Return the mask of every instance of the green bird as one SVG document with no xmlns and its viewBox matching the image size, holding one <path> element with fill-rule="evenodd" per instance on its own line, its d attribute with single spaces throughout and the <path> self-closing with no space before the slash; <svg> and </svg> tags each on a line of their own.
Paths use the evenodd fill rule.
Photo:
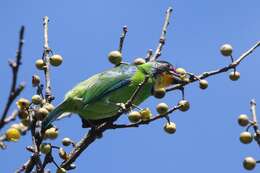
<svg viewBox="0 0 260 173">
<path fill-rule="evenodd" d="M 146 76 L 149 76 L 148 80 L 144 85 L 142 89 L 133 101 L 133 105 L 138 105 L 148 98 L 149 96 L 153 95 L 153 91 L 158 88 L 164 88 L 174 84 L 181 83 L 180 74 L 177 73 L 175 67 L 166 61 L 151 61 L 140 65 L 128 64 L 121 64 L 113 68 L 94 75 L 86 80 L 79 83 L 65 95 L 64 101 L 55 108 L 42 122 L 42 128 L 45 129 L 62 114 L 69 112 L 78 114 L 85 123 L 85 126 L 87 126 L 101 122 L 115 116 L 121 108 L 118 103 L 126 103 L 130 98 L 138 87 L 138 85 L 144 81 Z"/>
</svg>

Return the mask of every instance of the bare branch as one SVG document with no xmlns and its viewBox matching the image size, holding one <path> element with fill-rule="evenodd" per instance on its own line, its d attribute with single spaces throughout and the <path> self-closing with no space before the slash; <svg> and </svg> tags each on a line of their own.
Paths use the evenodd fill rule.
<svg viewBox="0 0 260 173">
<path fill-rule="evenodd" d="M 97 136 L 96 137 L 96 133 L 94 129 L 91 129 L 76 145 L 72 151 L 71 151 L 69 155 L 69 159 L 68 159 L 59 166 L 62 167 L 68 170 L 71 169 L 70 165 L 74 162 L 87 147 L 96 140 Z"/>
<path fill-rule="evenodd" d="M 255 123 L 257 123 L 256 108 L 256 102 L 253 98 L 250 103 L 251 107 L 251 110 L 254 124 Z"/>
<path fill-rule="evenodd" d="M 245 58 L 249 55 L 259 46 L 260 46 L 260 42 L 257 42 L 257 43 L 244 53 L 237 59 L 232 63 L 227 66 L 224 67 L 219 69 L 207 72 L 203 72 L 202 74 L 198 75 L 197 74 L 195 78 L 191 78 L 190 81 L 182 84 L 178 84 L 171 87 L 166 90 L 167 92 L 179 89 L 188 84 L 192 83 L 201 79 L 205 79 L 206 78 L 220 73 L 227 72 L 228 70 L 236 68 Z"/>
<path fill-rule="evenodd" d="M 127 124 L 113 124 L 107 129 L 113 129 L 124 128 L 139 127 L 141 125 L 145 125 L 149 124 L 149 123 L 159 119 L 167 117 L 168 115 L 177 110 L 180 108 L 180 105 L 176 106 L 175 106 L 172 108 L 166 113 L 162 115 L 159 114 L 153 117 L 149 120 L 143 121 L 141 121 L 137 123 Z"/>
<path fill-rule="evenodd" d="M 159 41 L 159 43 L 156 50 L 154 54 L 150 59 L 150 61 L 154 61 L 159 58 L 159 57 L 161 54 L 162 49 L 165 43 L 166 38 L 167 28 L 169 24 L 170 17 L 173 10 L 172 7 L 169 7 L 166 12 L 165 20 L 164 23 L 161 34 Z"/>
<path fill-rule="evenodd" d="M 20 30 L 19 37 L 19 42 L 18 49 L 16 53 L 16 57 L 15 61 L 9 61 L 9 64 L 12 70 L 13 75 L 12 79 L 12 83 L 11 85 L 9 94 L 7 102 L 5 106 L 4 111 L 1 118 L 0 123 L 0 130 L 6 124 L 5 119 L 11 106 L 13 102 L 16 98 L 22 91 L 24 89 L 25 85 L 26 84 L 22 83 L 17 86 L 16 87 L 17 81 L 17 80 L 20 64 L 21 66 L 22 50 L 24 42 L 24 34 L 25 28 L 23 25 Z"/>
<path fill-rule="evenodd" d="M 46 16 L 43 18 L 44 34 L 44 48 L 43 59 L 45 63 L 44 73 L 45 75 L 45 81 L 46 87 L 45 94 L 45 98 L 47 102 L 51 102 L 53 99 L 52 93 L 51 90 L 50 72 L 50 64 L 49 60 L 50 58 L 49 53 L 50 55 L 51 50 L 48 43 L 48 24 L 49 20 L 48 16 Z"/>
<path fill-rule="evenodd" d="M 124 26 L 123 29 L 122 33 L 120 37 L 120 39 L 118 51 L 121 53 L 122 53 L 123 46 L 126 35 L 126 34 L 128 31 L 128 30 L 127 26 Z"/>
<path fill-rule="evenodd" d="M 150 61 L 151 58 L 153 54 L 153 50 L 151 49 L 150 48 L 147 52 L 147 54 L 145 58 L 146 62 Z"/>
</svg>

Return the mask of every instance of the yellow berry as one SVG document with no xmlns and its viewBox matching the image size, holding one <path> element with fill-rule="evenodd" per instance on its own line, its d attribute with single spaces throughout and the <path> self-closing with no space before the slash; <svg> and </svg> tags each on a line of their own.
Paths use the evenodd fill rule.
<svg viewBox="0 0 260 173">
<path fill-rule="evenodd" d="M 168 121 L 164 126 L 165 133 L 166 132 L 170 134 L 172 134 L 176 132 L 176 124 L 172 122 L 168 123 Z"/>
<path fill-rule="evenodd" d="M 36 119 L 39 120 L 43 120 L 48 114 L 49 113 L 47 109 L 43 108 L 38 108 L 40 109 L 36 110 L 35 115 Z"/>
<path fill-rule="evenodd" d="M 14 141 L 14 142 L 19 140 L 21 135 L 19 130 L 15 128 L 10 128 L 6 131 L 5 136 L 6 134 L 6 139 L 9 141 Z"/>
<path fill-rule="evenodd" d="M 28 116 L 27 118 L 21 119 L 21 123 L 25 126 L 26 126 L 26 127 L 30 125 L 30 121 Z"/>
<path fill-rule="evenodd" d="M 38 105 L 42 103 L 42 99 L 40 95 L 33 95 L 32 98 L 32 103 L 36 105 Z"/>
<path fill-rule="evenodd" d="M 143 121 L 147 121 L 151 119 L 152 114 L 149 108 L 146 108 L 140 111 L 141 117 L 141 118 Z"/>
<path fill-rule="evenodd" d="M 169 108 L 167 104 L 165 103 L 159 103 L 156 108 L 157 112 L 162 115 L 167 113 Z"/>
<path fill-rule="evenodd" d="M 59 150 L 59 155 L 61 159 L 66 160 L 67 160 L 68 156 L 64 149 L 60 147 Z"/>
<path fill-rule="evenodd" d="M 18 112 L 18 116 L 20 119 L 24 119 L 28 117 L 29 113 L 28 110 L 24 109 L 20 109 Z"/>
<path fill-rule="evenodd" d="M 35 65 L 37 69 L 42 70 L 44 69 L 46 65 L 44 61 L 41 59 L 39 59 L 35 61 Z"/>
<path fill-rule="evenodd" d="M 13 124 L 9 127 L 12 128 L 14 128 L 18 130 L 19 130 L 20 133 L 22 129 L 21 130 L 21 125 L 19 124 Z"/>
<path fill-rule="evenodd" d="M 240 78 L 240 73 L 237 71 L 233 72 L 235 71 L 232 71 L 229 76 L 229 77 L 232 81 L 236 81 L 237 80 Z"/>
<path fill-rule="evenodd" d="M 53 111 L 55 107 L 50 103 L 45 103 L 43 107 L 49 111 L 49 112 Z"/>
<path fill-rule="evenodd" d="M 56 54 L 50 57 L 50 64 L 54 66 L 58 66 L 62 64 L 63 60 L 62 56 L 57 54 Z"/>
<path fill-rule="evenodd" d="M 242 132 L 240 135 L 240 139 L 241 143 L 246 144 L 248 144 L 252 142 L 253 138 L 252 134 L 248 132 Z"/>
<path fill-rule="evenodd" d="M 136 123 L 141 120 L 141 114 L 140 113 L 136 111 L 133 111 L 129 113 L 128 118 L 130 122 L 135 123 Z"/>
<path fill-rule="evenodd" d="M 146 61 L 142 58 L 136 58 L 134 61 L 135 66 L 136 65 L 140 65 L 145 63 Z"/>
<path fill-rule="evenodd" d="M 119 65 L 121 63 L 122 59 L 122 54 L 118 51 L 111 51 L 108 56 L 109 60 L 112 64 Z"/>
<path fill-rule="evenodd" d="M 20 110 L 23 109 L 29 108 L 30 104 L 30 101 L 24 98 L 20 98 L 16 103 L 17 106 Z"/>
<path fill-rule="evenodd" d="M 183 68 L 178 68 L 177 67 L 176 72 L 181 75 L 185 75 L 186 74 L 186 70 Z"/>
<path fill-rule="evenodd" d="M 256 160 L 252 157 L 246 157 L 243 162 L 243 165 L 246 170 L 253 170 L 255 168 L 256 164 Z"/>
<path fill-rule="evenodd" d="M 58 135 L 58 130 L 56 128 L 52 127 L 50 128 L 45 131 L 45 137 L 51 139 L 56 139 Z"/>
<path fill-rule="evenodd" d="M 72 142 L 72 140 L 71 139 L 66 137 L 67 138 L 63 138 L 62 140 L 62 144 L 65 146 L 69 146 Z"/>
<path fill-rule="evenodd" d="M 40 145 L 40 151 L 45 154 L 49 154 L 51 151 L 51 145 L 46 143 L 44 143 Z"/>
<path fill-rule="evenodd" d="M 21 135 L 23 135 L 23 131 L 25 127 L 23 124 L 19 123 L 20 124 L 13 124 L 9 127 L 12 128 L 14 128 L 18 130 L 19 131 Z"/>
<path fill-rule="evenodd" d="M 155 97 L 159 99 L 164 97 L 166 93 L 166 92 L 165 88 L 159 88 L 155 89 L 153 93 L 154 97 Z"/>
<path fill-rule="evenodd" d="M 199 87 L 202 89 L 206 89 L 208 87 L 208 83 L 207 80 L 200 80 L 199 83 Z"/>
<path fill-rule="evenodd" d="M 248 125 L 249 124 L 249 120 L 247 115 L 245 114 L 241 114 L 238 118 L 238 122 L 240 126 L 244 127 Z"/>
<path fill-rule="evenodd" d="M 225 44 L 220 47 L 220 51 L 223 56 L 231 56 L 232 54 L 232 46 L 229 44 Z"/>
<path fill-rule="evenodd" d="M 37 75 L 33 75 L 32 78 L 32 83 L 33 87 L 35 87 L 39 85 L 40 83 L 40 77 Z"/>
<path fill-rule="evenodd" d="M 57 173 L 66 173 L 67 172 L 66 169 L 62 168 L 58 168 L 56 172 Z"/>
<path fill-rule="evenodd" d="M 179 109 L 180 110 L 184 112 L 188 110 L 189 110 L 190 106 L 189 102 L 186 100 L 183 100 L 179 101 L 178 105 L 180 106 Z"/>
</svg>

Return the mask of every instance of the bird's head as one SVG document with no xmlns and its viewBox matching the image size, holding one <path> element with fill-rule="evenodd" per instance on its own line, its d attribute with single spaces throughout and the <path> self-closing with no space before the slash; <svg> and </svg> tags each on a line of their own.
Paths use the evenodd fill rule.
<svg viewBox="0 0 260 173">
<path fill-rule="evenodd" d="M 171 85 L 173 85 L 178 84 L 183 82 L 181 78 L 181 74 L 180 74 L 177 72 L 175 67 L 170 63 L 166 61 L 154 61 L 152 67 L 153 74 L 155 79 L 155 88 L 165 88 Z"/>
</svg>

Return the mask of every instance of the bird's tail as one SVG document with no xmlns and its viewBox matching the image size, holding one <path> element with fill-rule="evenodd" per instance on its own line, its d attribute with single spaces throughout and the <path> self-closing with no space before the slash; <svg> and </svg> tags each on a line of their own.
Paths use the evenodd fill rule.
<svg viewBox="0 0 260 173">
<path fill-rule="evenodd" d="M 63 102 L 59 105 L 51 112 L 48 115 L 42 122 L 42 130 L 46 130 L 50 124 L 56 120 L 60 115 L 64 113 L 66 105 L 67 105 L 66 101 Z"/>
</svg>

